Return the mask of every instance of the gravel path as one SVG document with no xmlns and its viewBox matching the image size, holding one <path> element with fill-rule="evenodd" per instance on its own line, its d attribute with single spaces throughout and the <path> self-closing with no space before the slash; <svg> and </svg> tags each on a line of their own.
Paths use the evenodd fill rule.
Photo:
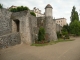
<svg viewBox="0 0 80 60">
<path fill-rule="evenodd" d="M 23 44 L 18 45 L 4 49 L 0 50 L 0 60 L 80 60 L 80 37 L 77 37 L 77 39 L 76 37 L 74 41 L 62 42 L 52 45 L 42 46 L 40 47 L 30 46 Z"/>
</svg>

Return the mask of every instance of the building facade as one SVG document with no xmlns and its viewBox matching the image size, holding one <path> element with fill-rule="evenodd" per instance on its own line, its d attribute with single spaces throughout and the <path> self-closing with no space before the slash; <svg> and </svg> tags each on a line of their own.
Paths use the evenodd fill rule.
<svg viewBox="0 0 80 60">
<path fill-rule="evenodd" d="M 57 18 L 59 19 L 54 19 L 56 23 L 57 24 L 63 27 L 63 26 L 67 24 L 66 19 L 67 18 Z"/>
<path fill-rule="evenodd" d="M 17 6 L 12 5 L 12 6 L 7 9 L 16 8 L 17 8 Z"/>
<path fill-rule="evenodd" d="M 39 8 L 34 7 L 32 11 L 36 14 L 36 17 L 44 17 L 45 15 L 41 13 L 41 9 L 40 11 Z"/>
</svg>

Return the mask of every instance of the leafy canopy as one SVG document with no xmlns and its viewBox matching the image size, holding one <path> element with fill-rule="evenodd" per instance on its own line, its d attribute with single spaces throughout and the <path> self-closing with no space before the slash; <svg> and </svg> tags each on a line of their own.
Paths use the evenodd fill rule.
<svg viewBox="0 0 80 60">
<path fill-rule="evenodd" d="M 75 21 L 70 24 L 70 33 L 72 34 L 76 34 L 74 35 L 80 36 L 80 21 L 75 20 Z"/>
<path fill-rule="evenodd" d="M 21 6 L 16 7 L 18 8 L 10 8 L 10 11 L 13 12 L 18 12 L 26 10 L 30 10 L 29 9 L 28 7 Z"/>
<path fill-rule="evenodd" d="M 79 21 L 79 16 L 77 10 L 76 12 L 76 8 L 77 7 L 73 6 L 70 19 L 71 21 L 71 23 L 75 21 L 75 20 Z"/>
</svg>

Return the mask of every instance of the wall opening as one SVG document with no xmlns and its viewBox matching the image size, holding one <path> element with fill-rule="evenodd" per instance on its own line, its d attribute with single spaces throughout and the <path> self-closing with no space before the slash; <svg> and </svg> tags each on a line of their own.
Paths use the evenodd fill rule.
<svg viewBox="0 0 80 60">
<path fill-rule="evenodd" d="M 16 31 L 19 32 L 19 20 L 14 20 L 14 21 L 16 24 Z"/>
<path fill-rule="evenodd" d="M 20 30 L 20 25 L 19 27 L 20 23 L 20 22 L 17 18 L 16 20 L 13 20 L 13 25 L 12 23 L 13 27 L 13 29 L 12 27 L 13 32 L 19 32 Z"/>
</svg>

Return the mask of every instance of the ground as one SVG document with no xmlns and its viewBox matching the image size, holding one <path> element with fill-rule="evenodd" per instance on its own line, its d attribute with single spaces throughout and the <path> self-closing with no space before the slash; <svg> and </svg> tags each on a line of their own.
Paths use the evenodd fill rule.
<svg viewBox="0 0 80 60">
<path fill-rule="evenodd" d="M 56 44 L 44 46 L 38 47 L 34 46 L 30 46 L 23 44 L 18 45 L 4 49 L 1 49 L 0 52 L 0 60 L 80 60 L 80 37 L 74 38 L 75 40 L 74 41 L 60 42 Z"/>
</svg>

